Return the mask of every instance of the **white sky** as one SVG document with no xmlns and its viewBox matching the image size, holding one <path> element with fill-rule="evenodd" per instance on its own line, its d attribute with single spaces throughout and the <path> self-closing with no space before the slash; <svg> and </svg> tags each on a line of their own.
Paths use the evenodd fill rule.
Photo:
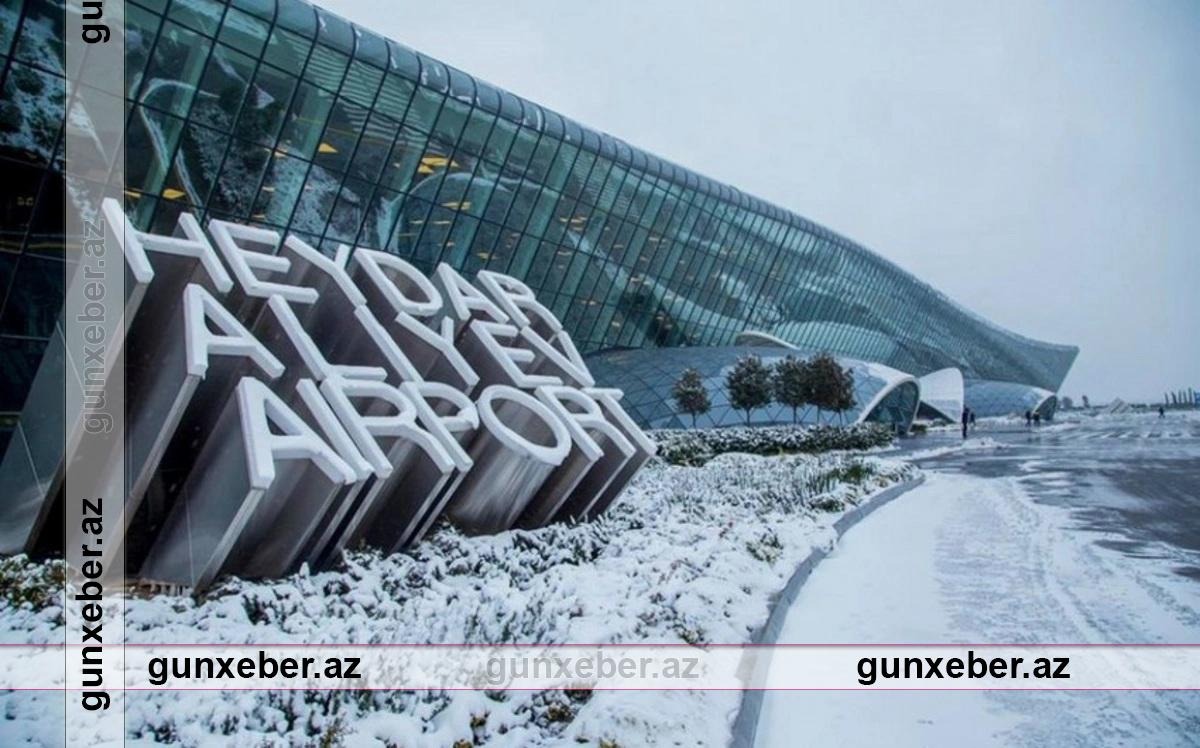
<svg viewBox="0 0 1200 748">
<path fill-rule="evenodd" d="M 737 2 L 530 0 L 445 2 L 317 0 L 336 13 L 563 114 L 833 228 L 884 255 L 991 320 L 1034 338 L 1078 344 L 1082 351 L 1062 391 L 1072 397 L 1159 399 L 1166 388 L 1200 386 L 1200 2 L 1192 0 L 1078 0 L 1074 3 L 846 0 L 821 4 L 792 0 L 741 0 Z"/>
</svg>

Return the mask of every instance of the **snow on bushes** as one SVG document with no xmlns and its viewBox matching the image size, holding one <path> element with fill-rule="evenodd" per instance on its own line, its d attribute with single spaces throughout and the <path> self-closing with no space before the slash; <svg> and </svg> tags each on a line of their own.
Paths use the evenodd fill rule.
<svg viewBox="0 0 1200 748">
<path fill-rule="evenodd" d="M 351 552 L 339 569 L 263 583 L 229 578 L 201 599 L 161 596 L 126 601 L 126 641 L 141 643 L 579 643 L 741 643 L 767 618 L 769 600 L 813 548 L 833 542 L 832 524 L 844 507 L 915 472 L 908 464 L 846 454 L 764 457 L 730 453 L 712 458 L 701 468 L 653 462 L 634 481 L 620 502 L 596 522 L 470 538 L 446 526 L 413 550 L 384 557 L 374 552 Z M 727 691 L 669 692 L 217 692 L 128 692 L 126 724 L 132 744 L 267 746 L 518 746 L 578 743 L 627 747 L 652 743 L 725 745 L 741 694 Z M 10 600 L 0 610 L 0 641 L 62 641 L 61 620 L 41 615 L 25 602 L 20 616 Z M 36 736 L 37 695 L 12 693 L 0 696 L 8 735 Z M 47 598 L 43 611 L 59 604 Z"/>
<path fill-rule="evenodd" d="M 895 435 L 887 425 L 875 423 L 863 423 L 846 426 L 815 426 L 736 427 L 700 430 L 659 430 L 650 432 L 651 437 L 660 445 L 658 456 L 669 463 L 677 465 L 702 465 L 716 455 L 730 453 L 773 455 L 792 453 L 816 453 L 840 450 L 864 450 L 889 445 Z"/>
</svg>

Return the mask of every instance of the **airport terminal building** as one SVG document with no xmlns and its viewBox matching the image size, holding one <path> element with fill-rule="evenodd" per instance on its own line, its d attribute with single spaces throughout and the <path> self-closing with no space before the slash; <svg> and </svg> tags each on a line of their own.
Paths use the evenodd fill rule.
<svg viewBox="0 0 1200 748">
<path fill-rule="evenodd" d="M 964 403 L 982 416 L 1037 410 L 1052 416 L 1056 393 L 1078 349 L 1034 340 L 990 324 L 887 260 L 803 217 L 678 166 L 516 96 L 300 0 L 128 0 L 126 13 L 126 210 L 140 230 L 171 234 L 182 211 L 291 233 L 329 254 L 340 244 L 393 252 L 427 273 L 444 261 L 470 278 L 481 269 L 495 270 L 523 280 L 561 320 L 603 384 L 625 389 L 630 414 L 648 427 L 684 425 L 670 402 L 670 384 L 684 366 L 696 366 L 716 387 L 723 370 L 747 350 L 767 356 L 826 351 L 852 364 L 860 390 L 856 419 L 887 421 L 905 429 L 917 413 L 956 420 Z M 6 177 L 0 195 L 0 450 L 13 438 L 46 350 L 53 350 L 63 293 L 63 209 L 71 194 L 62 177 L 64 127 L 63 6 L 58 0 L 6 0 L 0 8 L 0 155 Z M 736 423 L 741 418 L 717 407 L 701 425 Z M 791 420 L 791 414 L 764 410 L 756 421 Z"/>
</svg>

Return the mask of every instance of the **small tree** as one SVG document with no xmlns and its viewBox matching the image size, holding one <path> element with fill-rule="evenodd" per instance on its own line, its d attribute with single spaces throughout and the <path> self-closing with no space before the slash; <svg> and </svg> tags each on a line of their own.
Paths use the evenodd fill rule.
<svg viewBox="0 0 1200 748">
<path fill-rule="evenodd" d="M 854 391 L 854 376 L 852 370 L 839 364 L 838 369 L 836 396 L 832 409 L 838 413 L 840 422 L 844 425 L 844 411 L 854 408 L 856 402 Z"/>
<path fill-rule="evenodd" d="M 794 424 L 797 420 L 798 409 L 812 403 L 812 389 L 807 362 L 790 355 L 775 362 L 772 371 L 774 399 L 781 404 L 791 408 Z"/>
<path fill-rule="evenodd" d="M 808 362 L 809 374 L 812 384 L 812 403 L 818 408 L 818 422 L 821 422 L 821 410 L 831 410 L 839 413 L 839 418 L 843 418 L 844 411 L 853 407 L 855 403 L 853 388 L 853 375 L 851 371 L 843 367 L 828 353 L 823 353 L 816 356 Z"/>
<path fill-rule="evenodd" d="M 730 403 L 733 408 L 746 411 L 746 424 L 750 423 L 750 411 L 768 405 L 772 400 L 773 392 L 771 372 L 758 355 L 747 355 L 740 358 L 726 376 L 725 383 Z"/>
<path fill-rule="evenodd" d="M 693 368 L 689 368 L 684 370 L 672 387 L 672 395 L 679 410 L 691 416 L 693 429 L 695 427 L 697 415 L 709 412 L 711 405 L 710 400 L 699 371 Z"/>
</svg>

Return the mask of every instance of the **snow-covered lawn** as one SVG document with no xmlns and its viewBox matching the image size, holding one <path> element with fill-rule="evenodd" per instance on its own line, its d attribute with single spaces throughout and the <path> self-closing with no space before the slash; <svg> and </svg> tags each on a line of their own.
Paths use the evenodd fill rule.
<svg viewBox="0 0 1200 748">
<path fill-rule="evenodd" d="M 445 528 L 412 551 L 387 557 L 363 553 L 348 558 L 343 569 L 268 582 L 228 581 L 201 600 L 164 596 L 126 601 L 126 641 L 144 643 L 497 643 L 742 643 L 766 620 L 769 600 L 813 548 L 833 542 L 832 524 L 847 506 L 916 473 L 909 464 L 844 453 L 772 457 L 726 453 L 697 468 L 651 463 L 634 482 L 619 505 L 597 522 L 469 538 Z M 457 746 L 598 745 L 627 747 L 648 744 L 725 745 L 741 693 L 722 691 L 670 692 L 245 692 L 129 693 L 126 725 L 132 744 L 166 743 L 189 746 Z M 61 736 L 61 694 L 8 693 L 0 697 L 5 743 Z M 0 602 L 0 642 L 61 642 L 61 613 L 54 605 Z"/>
</svg>

